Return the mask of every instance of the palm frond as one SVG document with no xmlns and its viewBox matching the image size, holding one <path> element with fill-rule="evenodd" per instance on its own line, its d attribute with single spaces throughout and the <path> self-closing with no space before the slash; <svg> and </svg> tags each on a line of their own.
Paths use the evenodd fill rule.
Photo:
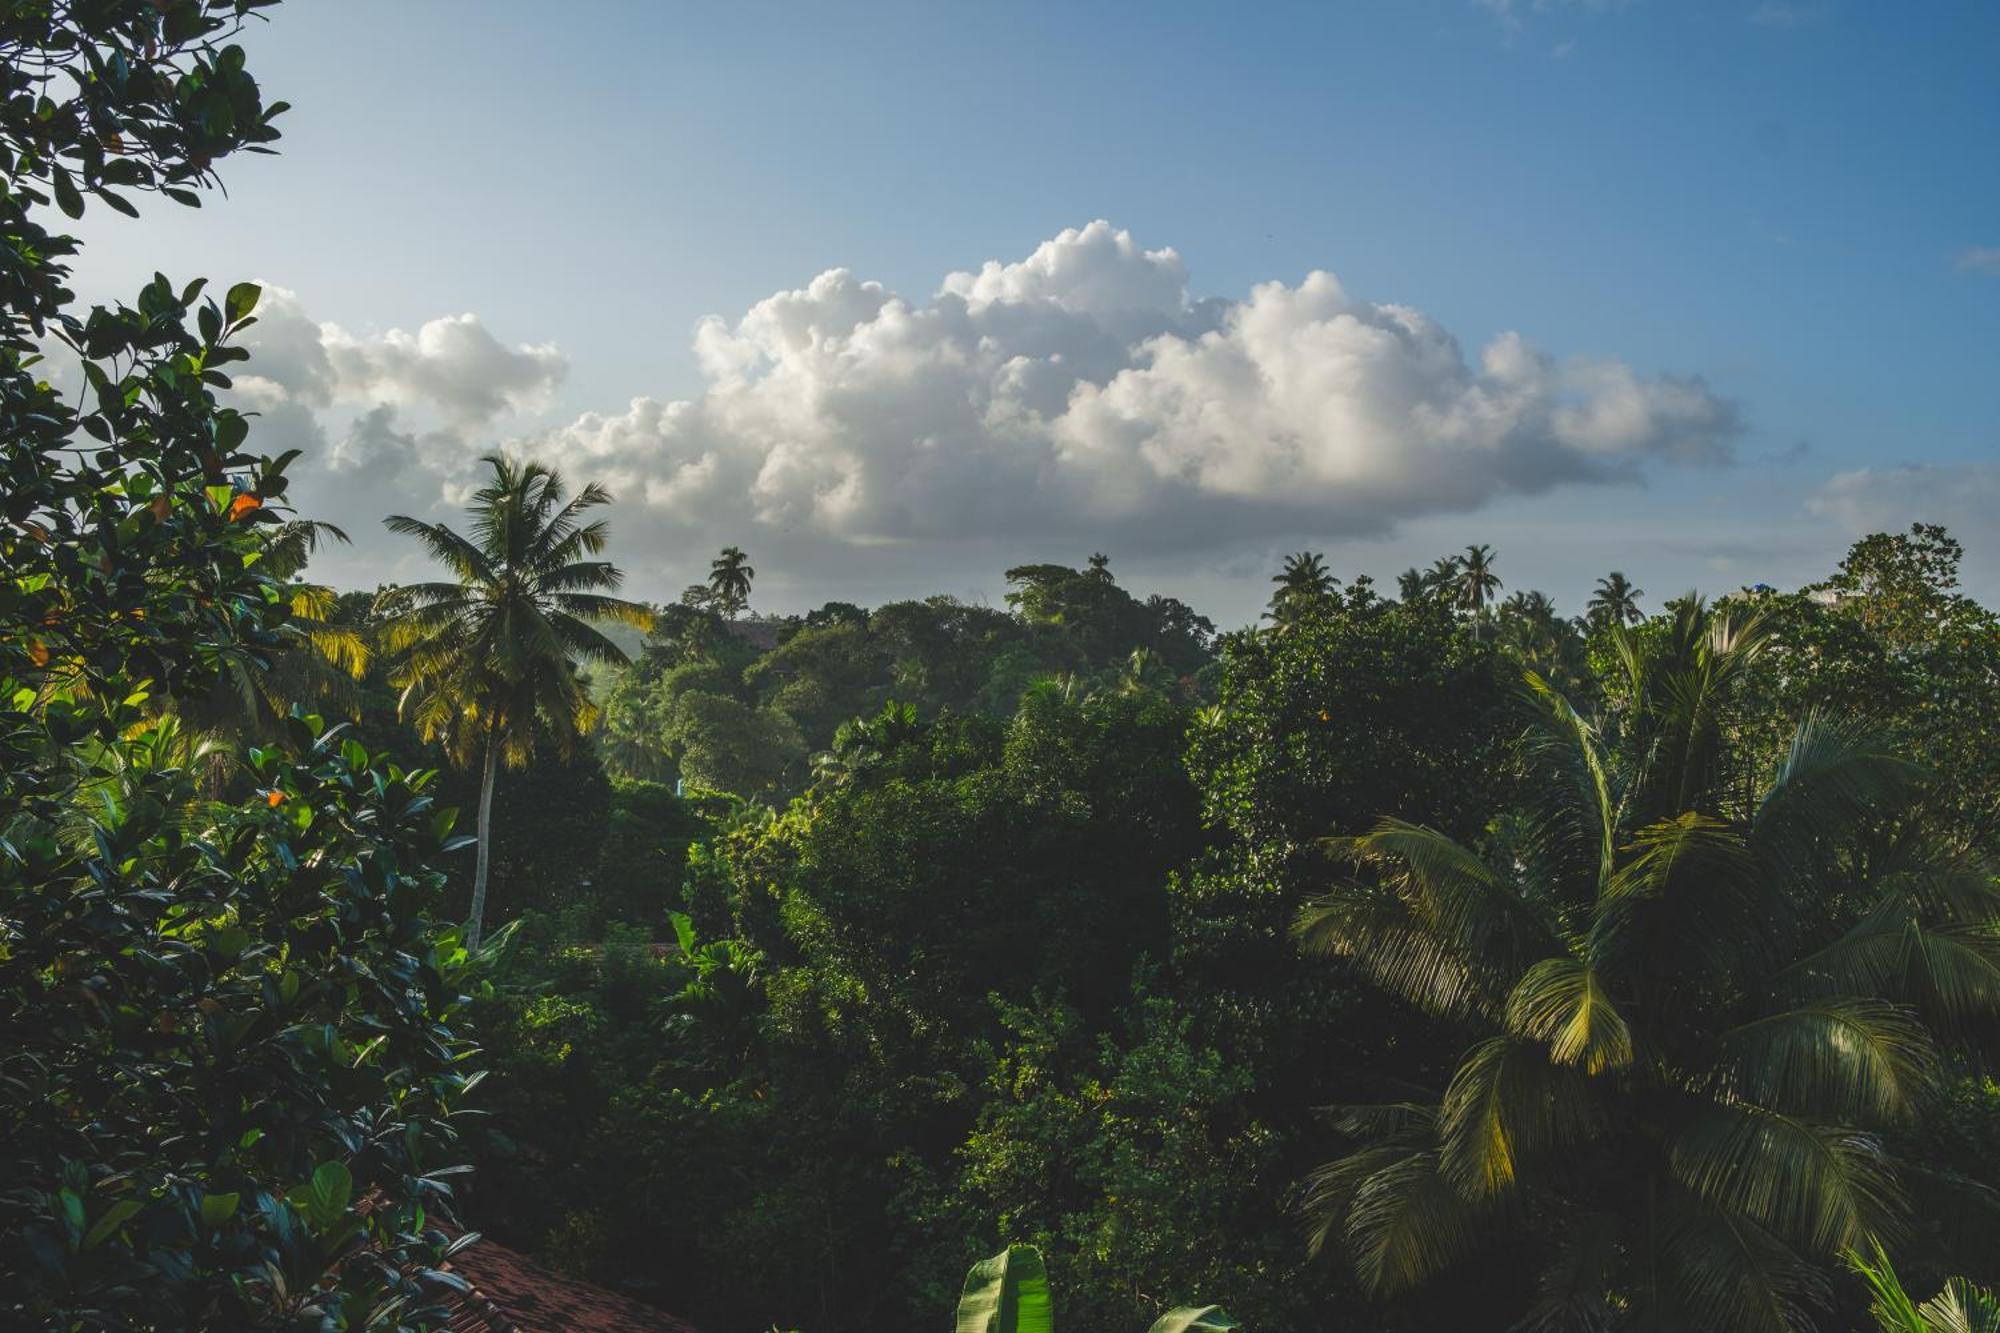
<svg viewBox="0 0 2000 1333">
<path fill-rule="evenodd" d="M 648 631 L 655 621 L 654 613 L 647 605 L 618 598 L 582 592 L 559 592 L 551 595 L 550 602 L 566 614 L 590 621 L 621 624 Z"/>
<path fill-rule="evenodd" d="M 1620 1316 L 1612 1301 L 1616 1289 L 1613 1272 L 1619 1260 L 1622 1243 L 1618 1216 L 1609 1212 L 1583 1211 L 1568 1219 L 1550 1260 L 1538 1277 L 1538 1297 L 1515 1329 L 1517 1333 L 1610 1333 Z"/>
<path fill-rule="evenodd" d="M 1828 1305 L 1832 1293 L 1823 1272 L 1769 1230 L 1743 1215 L 1704 1205 L 1698 1200 L 1676 1195 L 1663 1206 L 1661 1253 L 1671 1284 L 1660 1289 L 1654 1327 L 1721 1333 L 1817 1333 L 1814 1311 Z"/>
<path fill-rule="evenodd" d="M 629 660 L 625 652 L 594 627 L 575 617 L 556 610 L 549 615 L 549 622 L 567 652 L 578 658 L 607 665 L 623 665 Z"/>
<path fill-rule="evenodd" d="M 1494 1003 L 1498 997 L 1478 986 L 1465 959 L 1427 923 L 1417 918 L 1408 902 L 1382 886 L 1347 884 L 1310 902 L 1300 911 L 1293 930 L 1305 950 L 1349 959 L 1379 984 L 1427 1012 L 1457 1018 Z"/>
<path fill-rule="evenodd" d="M 1882 1245 L 1875 1243 L 1870 1246 L 1872 1260 L 1865 1259 L 1855 1250 L 1848 1251 L 1846 1258 L 1851 1269 L 1861 1277 L 1871 1296 L 1870 1313 L 1884 1333 L 1937 1333 L 1915 1300 L 1907 1294 Z"/>
<path fill-rule="evenodd" d="M 1725 977 L 1740 974 L 1771 957 L 1786 904 L 1770 885 L 1754 876 L 1739 832 L 1719 820 L 1691 813 L 1639 829 L 1600 903 L 1585 951 L 1590 963 L 1612 978 L 1644 973 L 1694 979 L 1690 971 Z"/>
<path fill-rule="evenodd" d="M 1441 1103 L 1438 1125 L 1439 1169 L 1447 1181 L 1470 1199 L 1501 1195 L 1514 1185 L 1523 1158 L 1580 1143 L 1597 1119 L 1596 1110 L 1585 1077 L 1572 1067 L 1553 1065 L 1542 1045 L 1499 1035 L 1478 1043 L 1461 1063 Z"/>
<path fill-rule="evenodd" d="M 1317 1253 L 1330 1239 L 1339 1236 L 1365 1289 L 1378 1297 L 1410 1289 L 1475 1250 L 1484 1241 L 1494 1215 L 1490 1207 L 1470 1202 L 1441 1178 L 1436 1149 L 1405 1141 L 1369 1147 L 1320 1168 L 1309 1175 L 1302 1208 L 1314 1221 L 1312 1248 Z"/>
<path fill-rule="evenodd" d="M 1548 1058 L 1558 1064 L 1580 1065 L 1588 1076 L 1628 1066 L 1633 1060 L 1633 1040 L 1629 1026 L 1614 1004 L 1601 978 L 1587 963 L 1568 957 L 1546 959 L 1528 970 L 1508 998 L 1506 1018 L 1509 1029 L 1516 1035 L 1546 1044 Z"/>
<path fill-rule="evenodd" d="M 1437 831 L 1396 819 L 1385 819 L 1367 834 L 1329 844 L 1363 866 L 1373 868 L 1387 885 L 1410 905 L 1413 919 L 1427 928 L 1469 966 L 1476 966 L 1493 992 L 1501 995 L 1530 964 L 1564 950 L 1544 911 L 1466 849 Z"/>
<path fill-rule="evenodd" d="M 496 581 L 495 569 L 485 553 L 444 524 L 435 524 L 402 515 L 391 515 L 383 521 L 391 532 L 416 538 L 431 556 L 463 582 L 488 583 Z"/>
<path fill-rule="evenodd" d="M 1848 1126 L 1810 1121 L 1740 1101 L 1708 1105 L 1673 1132 L 1668 1145 L 1671 1169 L 1678 1182 L 1711 1206 L 1752 1221 L 1821 1255 L 1861 1245 L 1891 1230 L 1900 1209 L 1901 1195 L 1879 1138 Z"/>
<path fill-rule="evenodd" d="M 1933 1077 L 1936 1053 L 1928 1032 L 1908 1009 L 1881 1000 L 1849 996 L 1827 999 L 1751 1021 L 1722 1034 L 1719 1045 L 1733 1088 L 1745 1099 L 1792 1113 L 1864 1122 L 1889 1120 L 1908 1114 Z"/>
<path fill-rule="evenodd" d="M 1564 696 L 1537 674 L 1529 671 L 1526 677 L 1538 724 L 1534 731 L 1536 756 L 1567 779 L 1577 832 L 1593 843 L 1597 862 L 1597 889 L 1600 896 L 1608 884 L 1616 859 L 1618 810 L 1602 742 L 1595 729 Z"/>
<path fill-rule="evenodd" d="M 1902 807 L 1915 795 L 1924 773 L 1921 767 L 1899 756 L 1885 736 L 1865 722 L 1814 716 L 1803 721 L 1795 732 L 1786 757 L 1751 821 L 1750 843 L 1761 858 L 1785 874 L 1803 878 L 1829 851 L 1852 838 L 1859 828 Z"/>
</svg>

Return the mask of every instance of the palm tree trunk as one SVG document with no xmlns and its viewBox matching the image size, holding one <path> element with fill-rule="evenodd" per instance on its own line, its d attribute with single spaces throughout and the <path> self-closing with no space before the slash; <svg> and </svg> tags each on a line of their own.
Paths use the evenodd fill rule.
<svg viewBox="0 0 2000 1333">
<path fill-rule="evenodd" d="M 468 950 L 476 951 L 480 945 L 486 901 L 491 849 L 491 806 L 496 783 L 499 753 L 496 735 L 488 734 L 478 815 L 475 875 L 471 909 L 465 939 Z"/>
</svg>

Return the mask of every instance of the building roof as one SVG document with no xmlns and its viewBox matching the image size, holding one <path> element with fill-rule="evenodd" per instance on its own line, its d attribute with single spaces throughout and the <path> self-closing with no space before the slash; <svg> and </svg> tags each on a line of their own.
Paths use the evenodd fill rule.
<svg viewBox="0 0 2000 1333">
<path fill-rule="evenodd" d="M 450 1333 L 697 1333 L 691 1326 L 643 1303 L 562 1275 L 517 1252 L 483 1238 L 452 1257 L 449 1268 L 472 1285 L 471 1292 L 453 1299 Z"/>
</svg>

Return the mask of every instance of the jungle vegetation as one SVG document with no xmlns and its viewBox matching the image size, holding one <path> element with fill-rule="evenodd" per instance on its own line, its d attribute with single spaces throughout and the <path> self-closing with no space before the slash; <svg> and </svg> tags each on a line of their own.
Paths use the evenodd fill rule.
<svg viewBox="0 0 2000 1333">
<path fill-rule="evenodd" d="M 262 293 L 155 278 L 127 304 L 82 308 L 66 284 L 80 248 L 59 219 L 204 199 L 226 158 L 276 142 L 276 117 L 233 38 L 265 0 L 106 0 L 8 8 L 0 25 L 0 1023 L 0 1323 L 31 1328 L 436 1328 L 459 1280 L 444 1265 L 477 1230 L 712 1329 L 880 1330 L 1049 1328 L 1104 1330 L 1991 1329 L 2000 1270 L 2000 887 L 2000 620 L 1957 587 L 1962 549 L 1941 527 L 1869 535 L 1817 584 L 1658 600 L 1609 571 L 1574 618 L 1479 543 L 1380 587 L 1304 550 L 1283 561 L 1261 620 L 1226 633 L 1175 597 L 1131 592 L 1106 553 L 1006 569 L 1003 606 L 940 598 L 761 611 L 749 533 L 673 605 L 625 599 L 602 487 L 496 454 L 462 524 L 390 516 L 386 536 L 319 526 L 228 391 Z M 417 541 L 436 577 L 402 587 L 340 590 L 312 581 L 314 545 L 344 539 Z M 47 355 L 73 359 L 81 392 L 58 388 Z"/>
</svg>

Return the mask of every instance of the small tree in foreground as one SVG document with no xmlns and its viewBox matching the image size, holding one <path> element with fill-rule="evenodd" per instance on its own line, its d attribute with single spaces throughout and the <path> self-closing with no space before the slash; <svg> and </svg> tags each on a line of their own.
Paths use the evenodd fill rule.
<svg viewBox="0 0 2000 1333">
<path fill-rule="evenodd" d="M 432 805 L 428 775 L 401 771 L 296 712 L 231 768 L 228 802 L 211 801 L 197 774 L 218 746 L 189 732 L 188 705 L 309 645 L 318 625 L 277 570 L 287 462 L 248 451 L 249 420 L 216 400 L 260 294 L 246 283 L 215 299 L 157 276 L 131 305 L 74 312 L 64 263 L 78 245 L 41 225 L 49 202 L 73 218 L 91 201 L 133 213 L 132 194 L 154 191 L 191 204 L 222 156 L 276 139 L 272 116 L 230 35 L 261 0 L 101 0 L 98 4 L 8 5 L 0 20 L 0 570 L 0 1324 L 10 1328 L 396 1327 L 433 1323 L 445 1239 L 432 1220 L 448 1211 L 452 1107 L 471 1081 L 451 1026 L 464 951 L 436 938 L 424 913 L 452 820 Z M 87 391 L 72 403 L 34 369 L 51 344 L 75 355 Z"/>
</svg>

